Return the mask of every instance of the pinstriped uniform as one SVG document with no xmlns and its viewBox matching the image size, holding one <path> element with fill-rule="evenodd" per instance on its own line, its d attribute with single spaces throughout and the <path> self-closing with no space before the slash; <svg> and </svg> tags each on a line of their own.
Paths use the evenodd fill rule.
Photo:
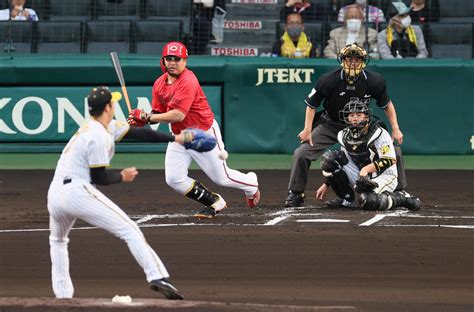
<svg viewBox="0 0 474 312">
<path fill-rule="evenodd" d="M 90 168 L 108 166 L 114 154 L 115 148 L 115 141 L 119 141 L 128 132 L 129 124 L 113 120 L 106 129 L 98 122 L 91 118 L 78 131 L 70 140 L 64 149 L 58 162 L 53 180 L 48 191 L 48 208 L 50 215 L 50 253 L 52 264 L 52 280 L 53 290 L 57 298 L 73 298 L 74 289 L 69 272 L 68 239 L 69 232 L 76 220 L 80 219 L 92 225 L 103 229 L 125 241 L 134 257 L 144 271 L 148 281 L 169 277 L 167 270 L 158 256 L 148 244 L 139 228 L 121 209 L 91 184 Z"/>
<path fill-rule="evenodd" d="M 370 149 L 370 160 L 373 161 L 384 157 L 389 158 L 396 159 L 395 151 L 392 139 L 389 133 L 384 129 L 379 126 L 367 142 Z M 380 174 L 375 172 L 371 174 L 371 180 L 375 181 L 379 186 L 373 191 L 378 194 L 379 194 L 385 191 L 393 192 L 397 186 L 398 182 L 398 174 L 396 164 L 394 164 Z M 344 165 L 343 169 L 346 173 L 349 179 L 350 186 L 353 187 L 359 176 L 360 170 L 351 158 L 347 150 L 347 144 L 343 141 L 344 131 L 350 131 L 346 128 L 338 133 L 338 140 L 341 145 L 341 149 L 345 154 L 348 160 L 348 164 Z"/>
</svg>

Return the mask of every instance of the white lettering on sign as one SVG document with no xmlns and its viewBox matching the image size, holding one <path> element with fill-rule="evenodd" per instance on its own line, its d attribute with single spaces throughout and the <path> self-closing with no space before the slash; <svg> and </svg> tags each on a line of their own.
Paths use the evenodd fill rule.
<svg viewBox="0 0 474 312">
<path fill-rule="evenodd" d="M 213 47 L 211 51 L 211 55 L 215 55 L 238 56 L 257 56 L 258 54 L 258 48 L 235 47 L 234 47 Z"/>
<path fill-rule="evenodd" d="M 231 3 L 239 3 L 256 4 L 277 4 L 278 2 L 278 0 L 232 0 Z"/>
<path fill-rule="evenodd" d="M 53 112 L 53 108 L 57 108 L 57 133 L 66 133 L 65 125 L 66 115 L 73 120 L 78 127 L 84 123 L 90 116 L 88 109 L 87 98 L 84 99 L 82 107 L 78 108 L 67 98 L 61 97 L 56 97 L 57 103 L 52 105 L 42 98 L 30 96 L 20 99 L 16 104 L 10 103 L 12 98 L 0 98 L 0 111 L 8 105 L 13 105 L 11 116 L 11 121 L 13 125 L 8 125 L 4 120 L 0 119 L 0 133 L 11 135 L 17 134 L 19 132 L 24 134 L 35 135 L 40 134 L 56 124 L 53 121 L 56 116 Z M 36 128 L 30 128 L 24 123 L 32 118 L 25 115 L 24 110 L 27 105 L 39 105 L 41 112 L 39 113 L 40 123 Z M 151 111 L 151 104 L 147 97 L 137 97 L 137 108 L 141 108 L 145 111 Z M 121 107 L 119 103 L 115 107 L 115 118 L 120 121 L 125 121 L 126 117 Z M 160 124 L 151 125 L 152 129 L 156 130 Z M 17 131 L 12 130 L 16 128 Z"/>
<path fill-rule="evenodd" d="M 262 22 L 260 21 L 253 21 L 233 20 L 226 20 L 224 23 L 224 29 L 240 29 L 253 30 L 257 30 L 262 29 Z"/>
<path fill-rule="evenodd" d="M 257 82 L 254 86 L 258 86 L 264 83 L 311 83 L 311 75 L 314 74 L 314 69 L 309 68 L 257 68 Z"/>
<path fill-rule="evenodd" d="M 12 119 L 13 123 L 18 130 L 23 133 L 31 135 L 38 134 L 44 131 L 51 125 L 53 118 L 52 110 L 48 102 L 42 98 L 36 97 L 27 97 L 20 100 L 14 107 L 12 113 Z M 26 105 L 31 103 L 31 104 L 36 103 L 41 108 L 42 114 L 40 125 L 35 129 L 27 128 L 23 121 L 23 111 Z"/>
<path fill-rule="evenodd" d="M 61 98 L 57 97 L 58 107 L 58 133 L 65 133 L 65 112 L 67 112 L 70 117 L 79 125 L 84 124 L 85 118 L 67 98 Z M 84 101 L 84 111 L 88 113 L 88 106 L 87 101 Z"/>
</svg>

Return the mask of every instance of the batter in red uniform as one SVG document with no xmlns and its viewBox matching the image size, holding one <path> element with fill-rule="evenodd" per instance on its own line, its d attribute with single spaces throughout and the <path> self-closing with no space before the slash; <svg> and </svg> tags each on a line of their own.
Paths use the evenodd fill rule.
<svg viewBox="0 0 474 312">
<path fill-rule="evenodd" d="M 161 63 L 164 73 L 154 82 L 152 97 L 152 113 L 146 113 L 136 108 L 131 114 L 134 120 L 140 124 L 149 123 L 170 123 L 173 134 L 178 134 L 183 130 L 190 127 L 201 129 L 215 136 L 217 143 L 216 147 L 209 152 L 199 153 L 192 150 L 185 149 L 182 145 L 172 142 L 168 144 L 165 160 L 165 172 L 167 184 L 180 193 L 203 204 L 205 208 L 194 216 L 198 218 L 213 218 L 216 214 L 228 206 L 221 195 L 210 191 L 202 184 L 188 176 L 188 169 L 193 159 L 212 181 L 219 185 L 235 188 L 244 191 L 246 200 L 249 207 L 256 207 L 260 199 L 257 177 L 252 171 L 246 174 L 229 168 L 224 160 L 219 158 L 219 153 L 225 149 L 219 126 L 197 79 L 193 72 L 186 68 L 188 55 L 186 47 L 181 42 L 170 42 L 163 48 Z"/>
</svg>

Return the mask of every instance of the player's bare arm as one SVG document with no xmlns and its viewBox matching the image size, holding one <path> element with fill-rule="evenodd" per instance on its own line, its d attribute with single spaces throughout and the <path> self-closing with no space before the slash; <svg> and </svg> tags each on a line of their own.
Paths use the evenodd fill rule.
<svg viewBox="0 0 474 312">
<path fill-rule="evenodd" d="M 388 105 L 385 109 L 385 113 L 390 123 L 392 130 L 392 139 L 394 139 L 397 143 L 401 145 L 403 142 L 403 133 L 402 133 L 398 124 L 397 116 L 395 108 L 392 102 L 390 101 Z"/>
<path fill-rule="evenodd" d="M 305 142 L 309 142 L 310 145 L 313 146 L 311 131 L 312 133 L 312 126 L 316 111 L 316 110 L 308 106 L 307 106 L 306 110 L 304 128 L 298 135 L 299 138 L 301 143 Z"/>
<path fill-rule="evenodd" d="M 182 112 L 176 109 L 174 109 L 165 113 L 159 114 L 151 114 L 150 119 L 149 119 L 151 123 L 170 123 L 179 122 L 183 121 L 186 115 Z"/>
<path fill-rule="evenodd" d="M 186 115 L 182 112 L 176 109 L 171 110 L 165 113 L 158 113 L 160 114 L 152 113 L 148 113 L 138 108 L 131 111 L 129 115 L 128 121 L 132 126 L 133 121 L 137 122 L 141 126 L 146 125 L 144 124 L 169 123 L 179 122 L 183 121 Z"/>
</svg>

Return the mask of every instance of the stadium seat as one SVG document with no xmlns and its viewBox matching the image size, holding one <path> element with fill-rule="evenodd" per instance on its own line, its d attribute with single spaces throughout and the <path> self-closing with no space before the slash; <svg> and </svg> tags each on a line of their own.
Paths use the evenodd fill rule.
<svg viewBox="0 0 474 312">
<path fill-rule="evenodd" d="M 168 1 L 158 0 L 147 0 L 145 8 L 146 18 L 150 19 L 171 20 L 169 21 L 181 20 L 183 24 L 183 32 L 187 35 L 191 35 L 192 20 L 193 6 L 193 0 L 172 0 Z"/>
<path fill-rule="evenodd" d="M 48 20 L 49 16 L 49 9 L 50 5 L 49 0 L 28 0 L 25 6 L 32 9 L 37 13 L 39 21 L 40 20 Z"/>
<path fill-rule="evenodd" d="M 131 51 L 130 43 L 131 27 L 131 21 L 93 21 L 86 23 L 86 34 L 85 38 L 86 44 L 85 53 L 108 53 L 114 51 L 124 53 L 130 53 Z"/>
<path fill-rule="evenodd" d="M 28 22 L 15 22 L 11 24 L 11 32 L 12 46 L 14 50 L 11 52 L 20 53 L 32 53 L 34 50 L 33 45 L 34 23 Z M 9 32 L 10 22 L 6 21 L 2 21 L 0 24 L 0 40 L 4 45 L 0 47 L 2 50 L 6 47 L 6 43 L 9 36 Z"/>
<path fill-rule="evenodd" d="M 433 58 L 461 58 L 468 59 L 472 58 L 472 24 L 458 24 L 434 23 L 430 25 L 431 41 L 431 52 Z"/>
<path fill-rule="evenodd" d="M 440 22 L 451 23 L 474 23 L 474 0 L 439 0 L 440 12 Z"/>
<path fill-rule="evenodd" d="M 81 53 L 82 49 L 83 35 L 83 26 L 82 22 L 43 22 L 39 21 L 37 25 L 38 31 L 38 36 L 37 53 Z"/>
<path fill-rule="evenodd" d="M 318 47 L 319 54 L 320 56 L 325 45 L 325 23 L 321 22 L 317 23 L 305 23 L 304 26 L 305 27 L 304 31 Z M 277 30 L 278 38 L 282 36 L 285 30 L 285 23 L 281 22 L 279 22 L 277 28 L 278 26 L 278 32 Z"/>
<path fill-rule="evenodd" d="M 83 21 L 90 20 L 92 16 L 92 5 L 90 0 L 78 0 L 74 1 L 56 0 L 49 0 L 49 21 Z"/>
<path fill-rule="evenodd" d="M 102 20 L 138 20 L 140 17 L 140 0 L 119 0 L 121 1 L 113 0 L 96 0 L 95 11 L 93 14 L 97 19 Z M 166 2 L 173 3 L 173 1 L 164 1 Z"/>
<path fill-rule="evenodd" d="M 167 42 L 172 41 L 180 41 L 182 36 L 182 21 L 137 21 L 135 24 L 134 33 L 136 53 L 143 54 L 160 54 L 162 49 Z"/>
</svg>

